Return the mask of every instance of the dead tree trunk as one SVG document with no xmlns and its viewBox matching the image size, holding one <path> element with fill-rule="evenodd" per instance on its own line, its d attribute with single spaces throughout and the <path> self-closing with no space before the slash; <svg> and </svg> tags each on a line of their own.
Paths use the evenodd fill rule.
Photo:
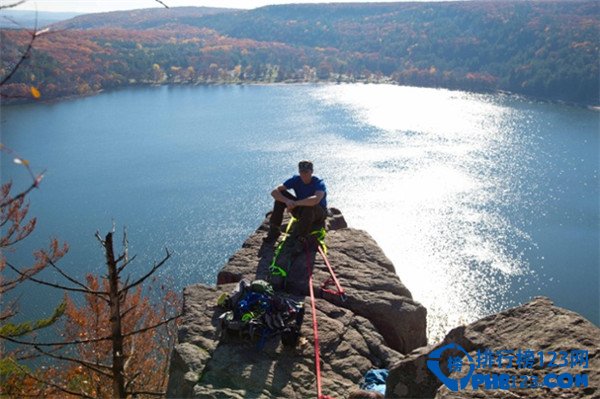
<svg viewBox="0 0 600 399">
<path fill-rule="evenodd" d="M 113 356 L 112 366 L 113 384 L 113 397 L 122 399 L 126 398 L 124 367 L 123 334 L 122 335 L 119 287 L 119 280 L 117 266 L 117 261 L 114 255 L 112 233 L 109 232 L 104 242 L 108 270 L 109 292 L 110 319 L 112 335 L 111 333 Z"/>
</svg>

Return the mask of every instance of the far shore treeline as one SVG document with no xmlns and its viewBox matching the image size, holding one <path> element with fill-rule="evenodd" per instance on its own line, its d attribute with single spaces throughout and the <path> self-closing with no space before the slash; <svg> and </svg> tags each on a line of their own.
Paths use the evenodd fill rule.
<svg viewBox="0 0 600 399">
<path fill-rule="evenodd" d="M 559 100 L 590 105 L 599 105 L 600 2 L 594 1 L 491 1 L 420 3 L 322 4 L 270 6 L 247 11 L 187 7 L 168 9 L 152 9 L 83 15 L 50 26 L 50 30 L 35 39 L 30 55 L 2 89 L 3 100 L 31 97 L 31 86 L 37 88 L 45 99 L 87 94 L 128 85 L 153 84 L 199 84 L 261 82 L 385 82 L 409 85 L 452 88 L 484 92 L 502 90 L 550 100 Z M 1 51 L 0 80 L 10 72 L 28 46 L 32 36 L 25 30 L 2 28 L 0 38 Z"/>
</svg>

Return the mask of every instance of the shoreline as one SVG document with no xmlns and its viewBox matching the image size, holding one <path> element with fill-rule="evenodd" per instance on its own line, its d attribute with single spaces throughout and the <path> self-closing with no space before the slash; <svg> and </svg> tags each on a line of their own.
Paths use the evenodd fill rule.
<svg viewBox="0 0 600 399">
<path fill-rule="evenodd" d="M 176 82 L 152 83 L 129 83 L 117 87 L 106 89 L 102 89 L 83 94 L 73 94 L 43 99 L 43 92 L 41 99 L 21 99 L 14 101 L 7 101 L 0 102 L 0 107 L 6 107 L 36 103 L 51 104 L 94 96 L 103 93 L 107 93 L 119 90 L 138 87 L 182 86 L 271 86 L 308 85 L 330 85 L 353 84 L 387 84 L 397 86 L 434 89 L 442 89 L 452 91 L 459 91 L 468 93 L 481 94 L 504 95 L 543 103 L 563 105 L 600 112 L 600 103 L 594 104 L 576 102 L 540 97 L 532 96 L 500 89 L 494 90 L 486 90 L 476 91 L 463 88 L 453 88 L 441 86 L 423 86 L 404 84 L 384 78 L 380 80 L 374 80 L 366 79 L 350 81 L 316 80 L 318 81 L 288 81 L 274 82 L 252 81 L 237 81 L 193 82 L 186 83 Z"/>
</svg>

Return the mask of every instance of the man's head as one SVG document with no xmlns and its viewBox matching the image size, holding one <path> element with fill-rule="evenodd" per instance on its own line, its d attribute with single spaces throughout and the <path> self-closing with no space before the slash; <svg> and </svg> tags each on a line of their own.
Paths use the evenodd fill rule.
<svg viewBox="0 0 600 399">
<path fill-rule="evenodd" d="M 310 183 L 312 177 L 313 169 L 313 165 L 312 161 L 304 160 L 299 162 L 298 167 L 300 176 L 304 184 L 306 184 Z"/>
</svg>

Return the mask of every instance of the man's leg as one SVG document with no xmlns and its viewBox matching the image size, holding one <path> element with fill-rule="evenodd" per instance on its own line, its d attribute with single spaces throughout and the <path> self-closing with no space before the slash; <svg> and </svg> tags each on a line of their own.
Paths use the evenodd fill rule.
<svg viewBox="0 0 600 399">
<path fill-rule="evenodd" d="M 302 237 L 307 238 L 310 232 L 311 227 L 315 219 L 316 214 L 315 210 L 315 206 L 302 206 L 298 208 L 297 215 L 294 215 L 299 219 L 296 228 L 296 233 L 297 237 Z"/>
<path fill-rule="evenodd" d="M 295 216 L 299 219 L 297 229 L 297 234 L 300 238 L 302 236 L 307 237 L 311 232 L 312 227 L 315 225 L 324 225 L 325 220 L 327 215 L 323 207 L 319 205 L 317 205 L 310 207 L 299 207 L 297 214 Z"/>
<path fill-rule="evenodd" d="M 327 210 L 320 205 L 319 204 L 314 207 L 315 209 L 315 217 L 312 225 L 316 225 L 320 228 L 321 227 L 325 227 L 325 221 L 327 217 Z"/>
<path fill-rule="evenodd" d="M 324 208 L 319 205 L 309 207 L 299 207 L 295 209 L 296 213 L 293 215 L 299 219 L 298 224 L 296 227 L 296 245 L 294 248 L 294 252 L 301 252 L 309 241 L 308 241 L 312 228 L 315 224 L 324 226 L 324 224 L 327 214 Z"/>
<path fill-rule="evenodd" d="M 278 238 L 281 233 L 280 229 L 283 219 L 283 215 L 286 208 L 285 203 L 275 200 L 273 208 L 269 221 L 269 226 L 270 226 L 268 235 L 263 239 L 268 242 L 270 241 L 274 241 Z M 294 200 L 297 198 L 287 191 L 283 191 L 282 194 L 285 197 Z"/>
</svg>

